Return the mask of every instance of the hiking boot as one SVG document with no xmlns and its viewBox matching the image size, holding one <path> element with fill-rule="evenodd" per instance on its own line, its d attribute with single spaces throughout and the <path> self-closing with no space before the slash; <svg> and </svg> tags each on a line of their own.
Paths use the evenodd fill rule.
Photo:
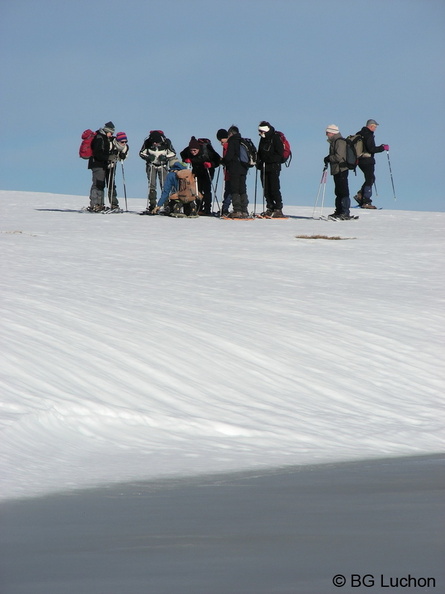
<svg viewBox="0 0 445 594">
<path fill-rule="evenodd" d="M 281 209 L 275 209 L 272 214 L 272 218 L 282 218 L 284 217 L 283 213 Z"/>
<path fill-rule="evenodd" d="M 335 212 L 330 215 L 328 215 L 328 218 L 333 219 L 340 219 L 342 215 L 340 214 L 342 213 Z"/>
<path fill-rule="evenodd" d="M 358 191 L 354 198 L 359 205 L 360 206 L 362 206 L 363 202 L 363 199 L 361 191 Z"/>
<path fill-rule="evenodd" d="M 366 202 L 368 203 L 363 203 L 359 206 L 362 208 L 367 209 L 376 209 L 376 207 L 370 202 Z"/>
<path fill-rule="evenodd" d="M 183 204 L 179 201 L 175 200 L 170 200 L 168 204 L 169 212 L 169 214 L 177 214 L 181 213 L 182 205 Z"/>
<path fill-rule="evenodd" d="M 234 219 L 238 219 L 247 218 L 247 215 L 244 213 L 240 211 L 233 211 L 232 213 L 228 215 L 228 217 Z"/>
<path fill-rule="evenodd" d="M 260 214 L 260 216 L 265 217 L 272 217 L 273 213 L 273 210 L 269 209 L 265 209 L 267 210 Z"/>
</svg>

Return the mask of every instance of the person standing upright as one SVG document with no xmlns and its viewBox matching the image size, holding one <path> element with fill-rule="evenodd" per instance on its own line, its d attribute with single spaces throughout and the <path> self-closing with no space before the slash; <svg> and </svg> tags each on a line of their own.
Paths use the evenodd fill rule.
<svg viewBox="0 0 445 594">
<path fill-rule="evenodd" d="M 268 121 L 263 121 L 259 123 L 258 131 L 260 136 L 260 140 L 258 148 L 257 167 L 261 174 L 261 178 L 266 206 L 266 210 L 262 215 L 266 217 L 277 218 L 283 217 L 282 209 L 283 205 L 280 187 L 280 180 L 281 164 L 283 161 L 284 148 L 283 143 L 275 129 Z"/>
<path fill-rule="evenodd" d="M 330 146 L 329 151 L 329 155 L 325 157 L 324 161 L 326 168 L 329 163 L 331 175 L 333 176 L 335 188 L 335 212 L 328 218 L 346 220 L 350 219 L 350 199 L 348 181 L 348 177 L 349 169 L 346 163 L 346 155 L 347 145 L 346 141 L 342 136 L 338 127 L 334 124 L 327 126 L 326 132 L 327 140 Z"/>
<path fill-rule="evenodd" d="M 364 182 L 361 188 L 354 197 L 361 208 L 372 209 L 376 208 L 372 203 L 372 187 L 375 182 L 375 163 L 374 154 L 389 150 L 389 146 L 385 144 L 376 146 L 375 142 L 374 133 L 379 124 L 373 119 L 369 119 L 366 124 L 357 134 L 361 136 L 363 140 L 363 151 L 358 160 L 358 165 L 364 176 Z"/>
<path fill-rule="evenodd" d="M 138 155 L 146 162 L 146 171 L 148 182 L 148 211 L 149 215 L 156 207 L 157 195 L 157 180 L 159 180 L 160 188 L 162 192 L 169 167 L 176 159 L 176 154 L 170 139 L 165 136 L 162 130 L 151 130 L 149 136 L 145 139 Z"/>
<path fill-rule="evenodd" d="M 92 183 L 89 196 L 90 202 L 88 210 L 94 212 L 98 212 L 104 210 L 104 191 L 106 184 L 109 188 L 110 194 L 110 185 L 114 187 L 114 167 L 110 167 L 110 159 L 113 149 L 113 136 L 115 129 L 114 123 L 110 121 L 97 131 L 91 143 L 92 156 L 89 158 L 88 167 L 92 172 Z M 112 204 L 113 209 L 117 204 Z M 110 178 L 113 174 L 113 179 Z M 111 196 L 113 194 L 111 189 Z"/>
<path fill-rule="evenodd" d="M 228 167 L 224 167 L 224 190 L 222 203 L 221 208 L 221 216 L 228 216 L 230 207 L 232 201 L 230 181 L 229 174 L 227 168 Z M 223 158 L 226 155 L 228 146 L 228 131 L 225 129 L 218 129 L 216 136 L 221 144 L 223 151 Z"/>
<path fill-rule="evenodd" d="M 227 171 L 230 182 L 230 187 L 232 194 L 232 204 L 233 210 L 229 217 L 235 219 L 239 219 L 248 218 L 248 200 L 246 184 L 248 165 L 240 160 L 240 151 L 241 135 L 237 126 L 233 125 L 228 129 L 227 148 L 222 161 Z"/>
</svg>

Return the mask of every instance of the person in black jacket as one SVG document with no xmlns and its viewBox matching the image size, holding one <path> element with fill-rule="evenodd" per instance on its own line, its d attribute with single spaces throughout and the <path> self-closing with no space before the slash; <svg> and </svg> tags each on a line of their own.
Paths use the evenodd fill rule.
<svg viewBox="0 0 445 594">
<path fill-rule="evenodd" d="M 215 168 L 219 166 L 221 157 L 213 148 L 210 141 L 202 142 L 198 141 L 195 136 L 192 136 L 188 146 L 182 150 L 180 154 L 182 161 L 192 164 L 192 171 L 197 180 L 198 190 L 202 195 L 203 199 L 198 201 L 197 207 L 200 215 L 210 216 L 212 204 L 212 182 L 215 172 Z"/>
<path fill-rule="evenodd" d="M 237 126 L 233 125 L 228 129 L 227 149 L 222 160 L 230 180 L 230 186 L 232 197 L 232 203 L 233 211 L 228 216 L 235 219 L 244 218 L 248 218 L 248 199 L 246 185 L 246 180 L 248 168 L 247 163 L 242 162 L 240 156 L 240 151 L 241 135 Z"/>
<path fill-rule="evenodd" d="M 268 121 L 262 121 L 259 125 L 258 131 L 261 138 L 258 147 L 257 168 L 261 173 L 261 179 L 263 186 L 263 191 L 266 204 L 266 210 L 262 215 L 268 217 L 283 217 L 282 209 L 283 205 L 280 187 L 280 180 L 281 164 L 283 161 L 284 147 L 278 133 L 276 133 L 275 128 Z"/>
<path fill-rule="evenodd" d="M 122 147 L 118 147 L 114 141 L 113 136 L 115 129 L 114 124 L 110 121 L 105 124 L 101 129 L 97 130 L 96 134 L 91 143 L 91 147 L 93 155 L 89 158 L 88 167 L 92 172 L 92 185 L 90 191 L 90 205 L 87 210 L 98 212 L 105 209 L 104 200 L 104 190 L 107 185 L 111 208 L 114 209 L 119 207 L 116 194 L 115 177 L 115 164 Z"/>
<path fill-rule="evenodd" d="M 366 124 L 357 134 L 363 138 L 363 152 L 358 161 L 358 165 L 364 175 L 364 182 L 361 188 L 354 197 L 361 208 L 372 209 L 376 208 L 372 203 L 372 187 L 375 182 L 375 163 L 374 154 L 389 150 L 389 146 L 385 144 L 376 146 L 374 136 L 374 132 L 379 124 L 374 119 L 369 119 Z"/>
</svg>

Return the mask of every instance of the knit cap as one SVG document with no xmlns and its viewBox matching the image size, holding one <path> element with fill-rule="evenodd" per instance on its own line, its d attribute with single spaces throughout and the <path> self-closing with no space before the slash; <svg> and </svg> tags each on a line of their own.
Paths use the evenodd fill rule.
<svg viewBox="0 0 445 594">
<path fill-rule="evenodd" d="M 113 122 L 110 121 L 106 123 L 103 128 L 105 132 L 109 132 L 114 133 L 115 131 L 115 127 L 113 123 Z"/>
<path fill-rule="evenodd" d="M 338 134 L 340 131 L 337 125 L 331 124 L 326 129 L 326 133 Z"/>
<path fill-rule="evenodd" d="M 116 135 L 116 140 L 120 143 L 124 142 L 128 142 L 127 136 L 125 132 L 118 132 Z"/>
<path fill-rule="evenodd" d="M 216 138 L 220 141 L 223 139 L 227 139 L 228 137 L 228 131 L 224 129 L 220 129 L 217 131 Z"/>
<path fill-rule="evenodd" d="M 149 138 L 150 142 L 153 143 L 161 144 L 164 140 L 163 133 L 159 130 L 152 130 L 154 131 L 150 131 Z"/>
<path fill-rule="evenodd" d="M 195 136 L 192 136 L 188 146 L 189 149 L 198 149 L 198 151 L 201 147 L 198 141 Z"/>
</svg>

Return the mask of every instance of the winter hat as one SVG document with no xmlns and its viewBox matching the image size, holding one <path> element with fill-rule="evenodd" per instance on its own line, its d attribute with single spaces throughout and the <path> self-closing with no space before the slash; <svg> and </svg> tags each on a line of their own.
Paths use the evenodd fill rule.
<svg viewBox="0 0 445 594">
<path fill-rule="evenodd" d="M 224 129 L 219 129 L 217 132 L 216 137 L 218 140 L 227 139 L 228 137 L 228 131 Z"/>
<path fill-rule="evenodd" d="M 128 142 L 127 136 L 125 132 L 118 132 L 116 135 L 116 140 L 121 143 L 124 142 Z"/>
<path fill-rule="evenodd" d="M 151 142 L 156 143 L 162 143 L 164 139 L 163 140 L 163 136 L 161 132 L 157 130 L 153 130 L 155 131 L 151 131 L 149 137 Z"/>
<path fill-rule="evenodd" d="M 198 151 L 201 147 L 198 141 L 195 136 L 192 136 L 188 146 L 189 149 L 198 149 Z"/>
<path fill-rule="evenodd" d="M 366 126 L 374 125 L 376 126 L 380 125 L 373 119 L 369 119 L 366 124 Z"/>
<path fill-rule="evenodd" d="M 109 132 L 114 133 L 115 131 L 115 127 L 113 123 L 113 122 L 110 121 L 106 123 L 103 128 L 105 132 Z"/>
<path fill-rule="evenodd" d="M 326 133 L 338 134 L 340 131 L 337 125 L 331 124 L 326 129 Z"/>
<path fill-rule="evenodd" d="M 269 132 L 271 128 L 269 122 L 264 121 L 260 122 L 260 123 L 258 128 L 259 132 L 265 132 L 263 133 Z"/>
</svg>

